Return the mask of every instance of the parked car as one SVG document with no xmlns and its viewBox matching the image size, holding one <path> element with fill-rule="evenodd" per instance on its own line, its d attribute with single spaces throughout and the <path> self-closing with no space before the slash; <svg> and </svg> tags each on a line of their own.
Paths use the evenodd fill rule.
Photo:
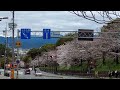
<svg viewBox="0 0 120 90">
<path fill-rule="evenodd" d="M 25 69 L 25 76 L 27 74 L 31 74 L 31 73 L 30 69 Z"/>
</svg>

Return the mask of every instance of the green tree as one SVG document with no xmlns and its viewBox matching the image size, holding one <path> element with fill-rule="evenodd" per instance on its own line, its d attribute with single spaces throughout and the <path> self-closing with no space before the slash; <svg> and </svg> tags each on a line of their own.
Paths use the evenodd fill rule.
<svg viewBox="0 0 120 90">
<path fill-rule="evenodd" d="M 0 45 L 0 58 L 2 54 L 3 56 L 5 52 L 5 45 L 1 44 Z"/>
<path fill-rule="evenodd" d="M 45 45 L 40 48 L 40 52 L 49 52 L 47 51 L 54 50 L 56 48 L 55 44 L 47 44 Z"/>
<path fill-rule="evenodd" d="M 33 59 L 39 54 L 40 55 L 41 54 L 40 50 L 36 48 L 33 48 L 29 50 L 27 54 L 27 55 Z"/>
<path fill-rule="evenodd" d="M 27 56 L 26 56 L 22 59 L 25 63 L 26 64 L 30 63 L 31 59 L 32 61 L 31 57 Z"/>
<path fill-rule="evenodd" d="M 59 46 L 65 44 L 65 42 L 70 41 L 72 41 L 74 39 L 75 35 L 76 34 L 70 33 L 67 34 L 59 39 L 56 43 L 56 46 Z"/>
<path fill-rule="evenodd" d="M 42 52 L 47 52 L 51 50 L 54 50 L 55 49 L 55 45 L 53 44 L 47 44 L 45 45 L 40 48 L 33 48 L 28 51 L 27 56 L 31 57 L 33 59 L 37 56 L 41 56 Z"/>
<path fill-rule="evenodd" d="M 1 44 L 0 45 L 0 58 L 1 56 L 1 55 L 5 55 L 5 45 Z M 12 56 L 11 51 L 10 53 L 11 49 L 10 48 L 6 48 L 6 51 L 8 56 Z"/>
</svg>

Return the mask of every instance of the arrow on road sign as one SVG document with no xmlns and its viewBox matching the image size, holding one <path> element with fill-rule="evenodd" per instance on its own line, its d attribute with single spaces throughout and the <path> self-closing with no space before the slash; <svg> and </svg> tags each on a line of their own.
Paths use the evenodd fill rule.
<svg viewBox="0 0 120 90">
<path fill-rule="evenodd" d="M 21 29 L 21 39 L 30 39 L 31 37 L 31 29 Z"/>
<path fill-rule="evenodd" d="M 50 39 L 51 37 L 51 29 L 43 29 L 43 39 Z"/>
</svg>

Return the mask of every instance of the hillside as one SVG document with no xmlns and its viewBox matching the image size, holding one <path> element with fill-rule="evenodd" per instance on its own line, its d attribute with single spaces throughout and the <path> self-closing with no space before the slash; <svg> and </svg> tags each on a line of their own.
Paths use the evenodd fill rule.
<svg viewBox="0 0 120 90">
<path fill-rule="evenodd" d="M 37 48 L 38 48 L 44 45 L 49 43 L 50 44 L 55 44 L 56 42 L 59 38 L 43 39 L 44 38 L 33 38 L 29 39 L 18 39 L 20 40 L 22 45 L 21 48 L 24 49 Z M 8 46 L 11 47 L 12 47 L 12 39 L 10 36 L 8 39 Z M 0 37 L 0 43 L 3 44 L 5 43 L 5 38 L 4 37 Z M 15 38 L 15 42 L 17 39 L 18 38 Z"/>
</svg>

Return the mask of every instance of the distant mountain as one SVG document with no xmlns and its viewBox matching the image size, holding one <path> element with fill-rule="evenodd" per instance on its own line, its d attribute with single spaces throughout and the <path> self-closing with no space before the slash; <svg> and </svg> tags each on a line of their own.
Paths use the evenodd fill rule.
<svg viewBox="0 0 120 90">
<path fill-rule="evenodd" d="M 21 43 L 21 48 L 24 49 L 37 48 L 38 48 L 46 44 L 55 44 L 59 38 L 43 39 L 42 37 L 40 38 L 41 37 L 37 38 L 25 39 L 19 39 L 19 40 Z M 11 47 L 12 47 L 12 37 L 8 37 L 8 46 Z M 0 42 L 1 44 L 5 44 L 5 38 L 4 37 L 0 37 Z M 15 38 L 15 43 L 17 40 L 17 38 Z"/>
</svg>

